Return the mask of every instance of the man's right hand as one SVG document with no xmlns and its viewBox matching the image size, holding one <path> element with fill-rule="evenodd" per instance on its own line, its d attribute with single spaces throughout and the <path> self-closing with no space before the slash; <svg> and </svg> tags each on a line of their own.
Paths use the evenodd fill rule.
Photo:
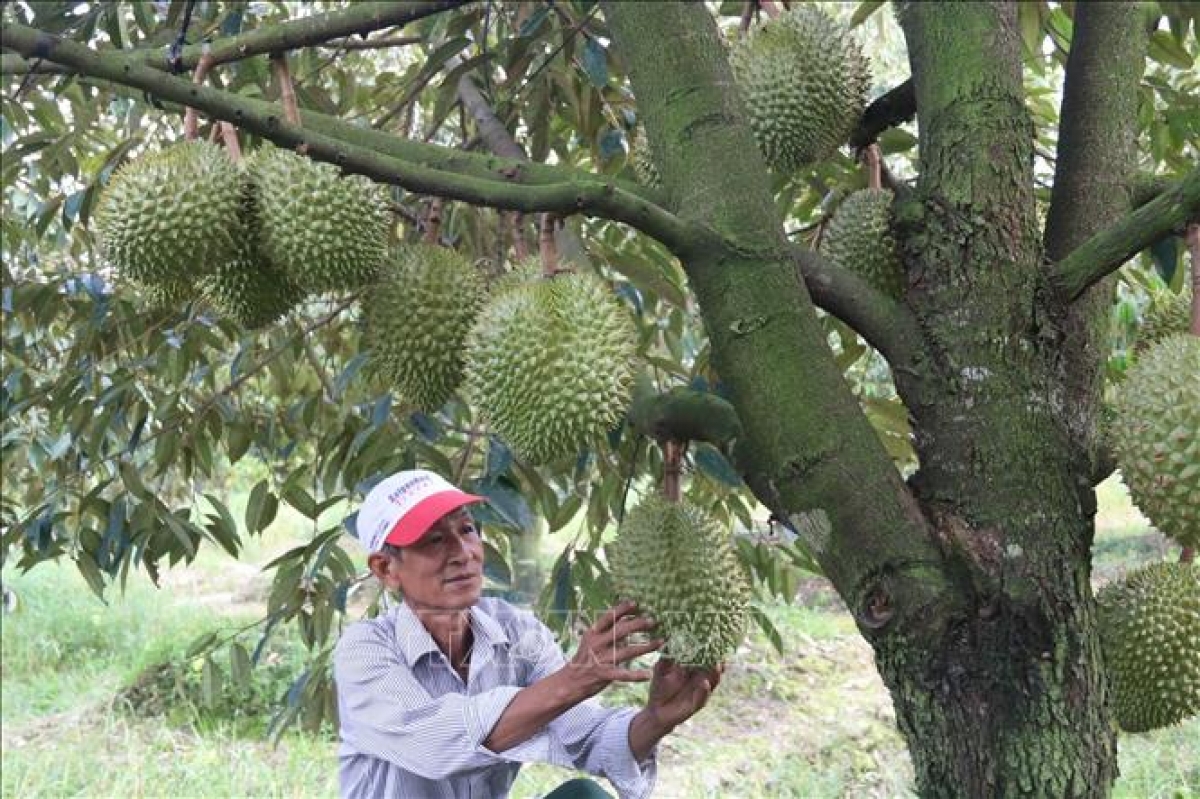
<svg viewBox="0 0 1200 799">
<path fill-rule="evenodd" d="M 564 670 L 590 696 L 598 693 L 613 682 L 644 682 L 651 678 L 652 672 L 648 669 L 632 669 L 624 665 L 633 659 L 661 648 L 664 642 L 656 639 L 641 643 L 631 643 L 627 640 L 632 634 L 653 630 L 654 620 L 636 614 L 637 604 L 631 601 L 624 601 L 606 612 L 583 634 L 577 651 Z"/>
</svg>

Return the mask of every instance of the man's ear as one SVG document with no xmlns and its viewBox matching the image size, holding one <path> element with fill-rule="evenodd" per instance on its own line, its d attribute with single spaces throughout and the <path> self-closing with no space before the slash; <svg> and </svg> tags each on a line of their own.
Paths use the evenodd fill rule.
<svg viewBox="0 0 1200 799">
<path fill-rule="evenodd" d="M 390 556 L 381 552 L 369 554 L 367 562 L 368 567 L 371 572 L 384 586 L 390 590 L 394 590 L 389 583 L 389 568 L 392 560 Z"/>
</svg>

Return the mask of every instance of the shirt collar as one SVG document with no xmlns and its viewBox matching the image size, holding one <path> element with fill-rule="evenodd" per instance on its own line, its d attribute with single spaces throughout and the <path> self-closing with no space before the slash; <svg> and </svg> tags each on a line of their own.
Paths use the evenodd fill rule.
<svg viewBox="0 0 1200 799">
<path fill-rule="evenodd" d="M 409 666 L 414 666 L 422 656 L 439 651 L 436 643 L 415 613 L 406 603 L 402 602 L 396 609 L 394 624 L 397 643 Z M 475 639 L 473 648 L 478 648 L 484 645 L 489 649 L 498 645 L 508 645 L 510 641 L 500 624 L 477 604 L 469 609 L 472 629 Z"/>
</svg>

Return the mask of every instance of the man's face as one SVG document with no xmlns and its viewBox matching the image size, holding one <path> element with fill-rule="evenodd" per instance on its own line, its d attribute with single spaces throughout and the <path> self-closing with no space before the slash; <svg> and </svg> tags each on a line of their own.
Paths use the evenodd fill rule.
<svg viewBox="0 0 1200 799">
<path fill-rule="evenodd" d="M 479 529 L 466 508 L 461 508 L 441 518 L 416 543 L 402 548 L 402 558 L 384 554 L 372 556 L 372 569 L 390 590 L 399 590 L 409 606 L 416 610 L 435 610 L 458 611 L 469 608 L 479 599 L 482 589 L 484 552 Z"/>
</svg>

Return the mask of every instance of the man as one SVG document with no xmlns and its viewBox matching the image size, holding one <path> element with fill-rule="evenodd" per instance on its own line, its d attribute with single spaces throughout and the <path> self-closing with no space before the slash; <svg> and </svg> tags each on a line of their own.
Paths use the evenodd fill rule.
<svg viewBox="0 0 1200 799">
<path fill-rule="evenodd" d="M 637 642 L 630 637 L 653 628 L 653 620 L 635 615 L 636 605 L 626 601 L 601 616 L 583 635 L 575 656 L 567 662 L 550 631 L 531 614 L 498 599 L 481 597 L 484 554 L 480 531 L 466 507 L 484 498 L 463 492 L 433 472 L 414 470 L 394 474 L 370 490 L 358 515 L 355 532 L 368 551 L 368 567 L 388 590 L 401 594 L 404 601 L 387 614 L 349 627 L 339 642 L 333 659 L 341 722 L 340 785 L 344 797 L 473 797 L 506 797 L 522 763 L 540 761 L 579 769 L 609 779 L 621 797 L 647 797 L 654 783 L 656 743 L 702 707 L 719 681 L 719 671 L 690 671 L 660 658 L 652 672 L 628 667 L 629 660 L 659 649 L 662 641 Z M 604 709 L 593 697 L 613 682 L 635 682 L 651 680 L 647 704 L 641 709 Z M 554 798 L 608 796 L 593 781 L 573 780 L 551 794 Z"/>
</svg>

